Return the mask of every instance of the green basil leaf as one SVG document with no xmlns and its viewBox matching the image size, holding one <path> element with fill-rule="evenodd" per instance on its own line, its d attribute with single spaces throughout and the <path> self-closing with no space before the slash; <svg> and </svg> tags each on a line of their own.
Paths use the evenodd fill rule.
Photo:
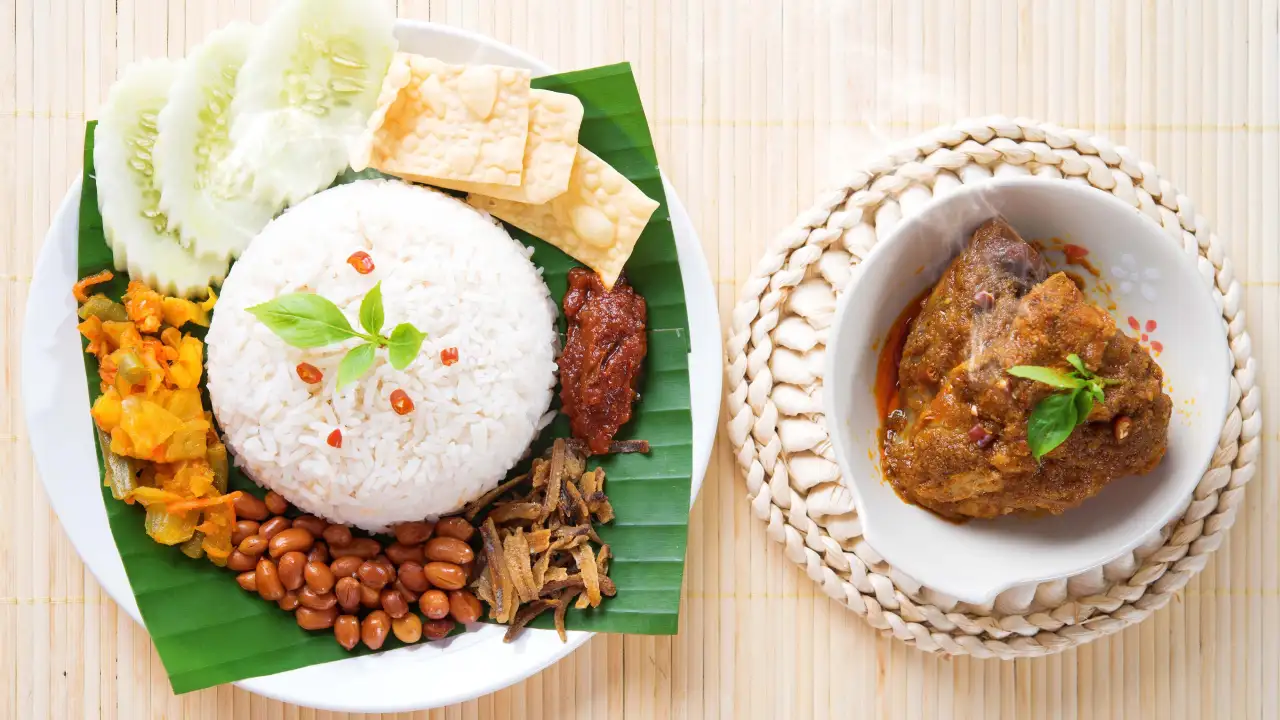
<svg viewBox="0 0 1280 720">
<path fill-rule="evenodd" d="M 1085 424 L 1094 404 L 1095 399 L 1091 391 L 1087 389 L 1079 389 L 1074 394 L 1074 401 L 1076 416 L 1076 427 Z"/>
<path fill-rule="evenodd" d="M 1084 381 L 1056 369 L 1037 366 L 1017 366 L 1007 369 L 1008 374 L 1021 378 L 1028 379 L 1062 389 L 1076 389 L 1084 386 Z"/>
<path fill-rule="evenodd" d="M 1061 393 L 1045 397 L 1033 409 L 1028 421 L 1027 432 L 1028 443 L 1034 457 L 1038 460 L 1065 441 L 1076 426 L 1077 412 L 1075 401 L 1076 393 Z"/>
<path fill-rule="evenodd" d="M 363 299 L 360 307 L 359 318 L 362 327 L 370 334 L 375 336 L 379 334 L 385 319 L 380 280 L 366 295 Z"/>
<path fill-rule="evenodd" d="M 335 343 L 357 335 L 340 309 L 330 301 L 314 293 L 293 293 L 280 296 L 274 299 L 246 309 L 288 344 L 300 348 L 315 348 Z"/>
<path fill-rule="evenodd" d="M 389 339 L 388 348 L 390 363 L 397 370 L 402 370 L 410 364 L 418 354 L 427 335 L 408 323 L 402 323 L 394 328 Z"/>
<path fill-rule="evenodd" d="M 375 345 L 368 343 L 363 343 L 351 349 L 343 358 L 339 366 L 337 382 L 337 387 L 341 388 L 363 375 L 373 364 L 375 357 Z"/>
<path fill-rule="evenodd" d="M 1102 384 L 1101 386 L 1096 380 L 1091 382 L 1088 389 L 1093 398 L 1094 402 L 1101 403 L 1105 400 Z"/>
<path fill-rule="evenodd" d="M 1087 369 L 1078 355 L 1074 353 L 1067 355 L 1067 361 L 1083 376 L 1087 379 L 1092 377 L 1093 373 Z"/>
</svg>

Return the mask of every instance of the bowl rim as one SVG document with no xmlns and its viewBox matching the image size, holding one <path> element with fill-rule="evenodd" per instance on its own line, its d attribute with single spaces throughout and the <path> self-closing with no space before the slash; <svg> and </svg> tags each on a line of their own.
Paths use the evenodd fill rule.
<svg viewBox="0 0 1280 720">
<path fill-rule="evenodd" d="M 846 345 L 850 340 L 840 331 L 855 288 L 865 272 L 876 264 L 902 236 L 928 221 L 932 213 L 961 197 L 989 195 L 1009 188 L 1030 186 L 1070 194 L 1122 211 L 1136 213 L 1149 236 L 1163 244 L 1172 242 L 1160 225 L 1152 222 L 1138 209 L 1110 193 L 1091 186 L 1058 179 L 1033 176 L 1010 176 L 963 185 L 942 196 L 934 196 L 913 214 L 902 219 L 857 265 L 847 284 L 839 292 L 832 319 L 823 365 L 824 387 L 831 387 L 824 379 L 835 377 L 836 359 L 848 352 Z M 836 392 L 823 392 L 823 426 L 830 439 L 841 474 L 841 483 L 854 498 L 864 538 L 870 547 L 890 565 L 924 587 L 931 587 L 921 564 L 910 559 L 902 563 L 903 555 L 892 545 L 876 546 L 876 522 L 871 520 L 855 474 L 850 469 L 850 433 L 840 431 L 843 418 L 839 417 Z M 1183 495 L 1176 503 L 1171 502 L 1146 527 L 1102 556 L 1092 556 L 1063 570 L 1013 575 L 971 592 L 956 592 L 954 588 L 935 589 L 958 600 L 977 605 L 992 603 L 1001 593 L 1017 587 L 1072 577 L 1108 563 L 1137 547 L 1184 511 L 1188 497 Z M 1200 278 L 1194 266 L 1187 265 L 1193 260 L 1173 246 L 1168 254 L 1176 265 Z M 1213 456 L 1210 451 L 1194 474 L 1195 482 L 1188 489 L 1191 494 L 1211 465 Z M 1190 292 L 1202 293 L 1202 302 L 1214 304 L 1211 292 L 1202 278 Z M 1218 427 L 1233 407 L 1229 391 L 1223 394 L 1223 405 Z M 1225 330 L 1220 335 L 1222 352 L 1231 355 Z M 907 272 L 912 270 L 899 268 L 890 271 Z"/>
</svg>

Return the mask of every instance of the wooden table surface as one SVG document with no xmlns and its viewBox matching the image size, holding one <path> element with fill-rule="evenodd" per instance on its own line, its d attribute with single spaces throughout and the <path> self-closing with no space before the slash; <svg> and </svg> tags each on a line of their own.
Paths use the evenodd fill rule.
<svg viewBox="0 0 1280 720">
<path fill-rule="evenodd" d="M 1264 461 L 1227 543 L 1177 600 L 1139 627 L 1058 657 L 1011 662 L 937 658 L 878 636 L 851 612 L 819 594 L 752 517 L 723 432 L 692 519 L 681 633 L 673 638 L 600 636 L 556 666 L 516 686 L 472 702 L 413 717 L 454 718 L 1162 717 L 1276 718 L 1280 701 L 1280 442 L 1275 413 L 1280 411 L 1280 34 L 1276 0 L 1017 1 L 729 0 L 399 0 L 399 14 L 478 30 L 569 69 L 629 59 L 633 63 L 665 168 L 693 216 L 711 267 L 724 320 L 765 242 L 817 196 L 884 143 L 966 116 L 1000 113 L 1033 117 L 1104 134 L 1135 149 L 1195 200 L 1215 224 L 1246 287 L 1248 317 L 1264 395 Z M 19 337 L 33 263 L 52 213 L 81 165 L 82 132 L 119 70 L 138 57 L 181 54 L 232 18 L 264 19 L 271 3 L 239 0 L 0 0 L 0 305 L 4 390 L 0 397 L 0 718 L 312 718 L 331 714 L 282 705 L 227 686 L 175 698 L 145 633 L 112 603 L 79 561 L 44 496 L 29 450 L 18 391 Z"/>
</svg>

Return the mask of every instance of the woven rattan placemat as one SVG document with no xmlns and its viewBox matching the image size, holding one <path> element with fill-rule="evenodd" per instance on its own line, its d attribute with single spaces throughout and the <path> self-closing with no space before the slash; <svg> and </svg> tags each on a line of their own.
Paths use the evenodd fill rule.
<svg viewBox="0 0 1280 720">
<path fill-rule="evenodd" d="M 1140 621 L 1162 606 L 1198 572 L 1226 535 L 1259 458 L 1261 421 L 1255 364 L 1241 306 L 1242 290 L 1222 246 L 1188 199 L 1127 150 L 1088 133 L 1025 120 L 996 117 L 965 122 L 926 134 L 862 168 L 848 183 L 824 196 L 772 242 L 742 291 L 727 342 L 728 427 L 736 458 L 744 474 L 754 514 L 768 524 L 768 532 L 827 594 L 847 605 L 874 626 L 926 651 L 1006 658 L 1043 655 L 1076 646 Z M 1155 221 L 1196 260 L 1222 311 L 1235 364 L 1230 386 L 1230 408 L 1212 461 L 1181 516 L 1129 553 L 1081 575 L 1009 590 L 982 607 L 961 603 L 897 573 L 863 539 L 852 493 L 843 485 L 823 420 L 820 397 L 822 357 L 838 294 L 856 264 L 901 221 L 938 194 L 991 177 L 1026 175 L 1087 184 L 1112 193 Z"/>
</svg>

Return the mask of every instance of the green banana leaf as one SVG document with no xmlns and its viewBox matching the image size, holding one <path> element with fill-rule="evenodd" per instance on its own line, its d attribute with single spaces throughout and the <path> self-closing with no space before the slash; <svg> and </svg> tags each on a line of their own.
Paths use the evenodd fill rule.
<svg viewBox="0 0 1280 720">
<path fill-rule="evenodd" d="M 597 609 L 568 612 L 569 629 L 616 633 L 675 634 L 686 545 L 692 463 L 692 434 L 687 356 L 689 341 L 686 309 L 673 232 L 650 133 L 630 67 L 622 64 L 534 79 L 535 87 L 578 95 L 586 109 L 579 141 L 662 203 L 645 230 L 626 269 L 632 283 L 648 300 L 650 332 L 642 399 L 619 439 L 637 438 L 651 441 L 651 454 L 610 456 L 601 460 L 617 519 L 599 531 L 615 555 L 610 570 L 619 592 Z M 363 647 L 350 654 L 337 645 L 331 633 L 300 630 L 291 615 L 239 588 L 231 572 L 151 541 L 143 531 L 143 509 L 114 500 L 106 487 L 100 487 L 113 535 L 145 623 L 177 693 L 369 653 Z M 93 122 L 86 129 L 78 256 L 81 277 L 112 267 L 112 254 L 104 238 L 93 165 Z M 566 289 L 566 273 L 578 264 L 556 248 L 511 227 L 512 235 L 534 248 L 534 262 L 541 267 L 554 298 L 561 299 Z M 96 359 L 85 354 L 86 379 L 92 401 L 100 394 Z M 536 444 L 544 448 L 552 438 L 568 436 L 567 422 L 561 415 Z M 262 490 L 233 468 L 230 487 L 262 495 Z M 119 277 L 98 289 L 118 299 L 128 279 Z M 533 626 L 548 627 L 551 619 L 542 617 Z M 360 176 L 351 172 L 338 182 L 348 182 Z M 383 649 L 398 647 L 393 637 Z"/>
</svg>

